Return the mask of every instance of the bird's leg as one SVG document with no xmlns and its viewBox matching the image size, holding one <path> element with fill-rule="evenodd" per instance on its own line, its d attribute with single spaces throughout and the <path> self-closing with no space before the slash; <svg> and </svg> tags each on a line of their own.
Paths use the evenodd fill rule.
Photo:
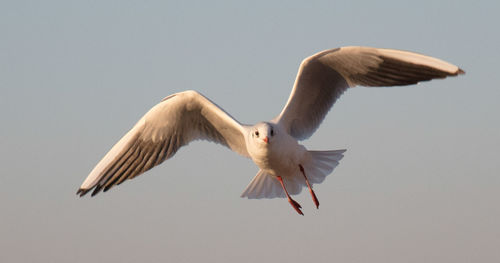
<svg viewBox="0 0 500 263">
<path fill-rule="evenodd" d="M 300 209 L 302 209 L 301 208 L 300 204 L 296 202 L 296 201 L 291 198 L 288 192 L 285 187 L 283 180 L 281 176 L 277 176 L 277 178 L 285 192 L 286 195 L 288 199 L 288 201 L 297 212 L 298 213 L 301 215 L 304 215 Z"/>
<path fill-rule="evenodd" d="M 306 183 L 308 187 L 313 200 L 318 210 L 319 206 L 319 202 L 315 194 L 315 193 L 310 184 L 307 177 L 306 176 L 305 171 L 302 165 L 300 163 L 299 165 L 300 171 L 301 171 L 305 179 Z"/>
</svg>

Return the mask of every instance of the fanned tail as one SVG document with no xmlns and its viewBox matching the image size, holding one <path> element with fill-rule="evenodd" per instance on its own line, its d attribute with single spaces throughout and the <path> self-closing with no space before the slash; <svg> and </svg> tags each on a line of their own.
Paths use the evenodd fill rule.
<svg viewBox="0 0 500 263">
<path fill-rule="evenodd" d="M 249 184 L 241 195 L 241 197 L 246 197 L 250 199 L 271 198 L 281 197 L 285 197 L 285 195 L 278 180 L 274 176 L 267 173 L 260 169 L 259 171 Z"/>
<path fill-rule="evenodd" d="M 343 154 L 347 149 L 341 149 L 343 150 L 319 151 L 309 151 L 312 157 L 310 162 L 305 164 L 304 166 L 306 173 L 308 179 L 311 184 L 318 184 L 324 181 L 327 175 L 329 175 L 339 163 L 339 161 L 343 158 Z"/>
<path fill-rule="evenodd" d="M 347 150 L 343 149 L 342 150 L 322 151 L 309 151 L 311 158 L 303 164 L 306 175 L 311 185 L 323 182 L 327 175 L 329 175 L 339 163 L 339 161 L 344 157 L 343 153 Z M 285 194 L 278 180 L 273 176 L 261 170 L 259 171 L 246 188 L 240 197 L 246 197 L 250 199 L 285 197 Z M 297 194 L 301 192 L 302 188 L 306 186 L 303 176 L 297 167 L 297 173 L 292 175 L 284 176 L 283 177 L 284 184 L 291 195 Z"/>
</svg>

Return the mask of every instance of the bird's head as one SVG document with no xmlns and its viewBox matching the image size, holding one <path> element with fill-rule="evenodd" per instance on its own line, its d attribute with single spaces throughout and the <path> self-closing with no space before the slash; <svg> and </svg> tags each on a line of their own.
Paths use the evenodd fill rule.
<svg viewBox="0 0 500 263">
<path fill-rule="evenodd" d="M 253 141 L 257 143 L 257 145 L 268 145 L 272 143 L 274 138 L 276 134 L 276 129 L 277 128 L 273 127 L 273 124 L 265 122 L 261 122 L 254 125 L 251 129 L 251 137 Z"/>
</svg>

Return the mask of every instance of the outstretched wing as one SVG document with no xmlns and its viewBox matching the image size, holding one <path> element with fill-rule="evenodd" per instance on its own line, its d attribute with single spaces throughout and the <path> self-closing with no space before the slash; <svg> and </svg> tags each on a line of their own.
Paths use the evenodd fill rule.
<svg viewBox="0 0 500 263">
<path fill-rule="evenodd" d="M 244 139 L 246 128 L 205 97 L 194 91 L 185 91 L 167 97 L 145 114 L 138 122 L 104 157 L 91 172 L 81 186 L 77 193 L 82 196 L 94 188 L 92 196 L 98 193 L 102 190 L 106 191 L 115 185 L 141 174 L 174 155 L 179 148 L 196 139 L 205 139 L 224 145 L 244 156 L 249 156 Z"/>
<path fill-rule="evenodd" d="M 437 78 L 443 78 L 465 73 L 456 66 L 435 58 L 411 52 L 389 49 L 381 49 L 366 47 L 343 47 L 339 48 L 323 51 L 305 59 L 300 66 L 292 92 L 286 105 L 280 114 L 273 121 L 282 124 L 292 136 L 299 140 L 305 139 L 311 136 L 318 127 L 334 103 L 346 89 L 359 85 L 373 87 L 408 85 Z"/>
</svg>

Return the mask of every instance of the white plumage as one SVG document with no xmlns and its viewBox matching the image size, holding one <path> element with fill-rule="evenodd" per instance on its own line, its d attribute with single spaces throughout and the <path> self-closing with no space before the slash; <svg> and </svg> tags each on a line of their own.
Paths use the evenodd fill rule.
<svg viewBox="0 0 500 263">
<path fill-rule="evenodd" d="M 360 85 L 372 87 L 409 85 L 428 80 L 463 74 L 462 70 L 456 66 L 441 60 L 412 52 L 389 49 L 381 49 L 366 47 L 344 47 L 320 52 L 306 59 L 301 63 L 294 86 L 288 101 L 280 114 L 271 121 L 258 123 L 254 126 L 241 124 L 222 109 L 202 95 L 194 91 L 186 91 L 168 96 L 144 115 L 137 123 L 104 157 L 91 172 L 76 193 L 82 196 L 93 189 L 92 195 L 108 190 L 114 186 L 143 173 L 174 155 L 179 148 L 194 140 L 201 139 L 208 140 L 221 144 L 246 157 L 250 157 L 260 169 L 258 173 L 243 192 L 241 197 L 256 198 L 286 197 L 294 209 L 302 215 L 301 206 L 289 196 L 298 193 L 307 185 L 317 208 L 319 203 L 312 188 L 313 184 L 321 183 L 333 170 L 338 164 L 345 150 L 325 151 L 309 151 L 297 141 L 309 138 L 318 127 L 334 103 L 346 89 Z"/>
</svg>

